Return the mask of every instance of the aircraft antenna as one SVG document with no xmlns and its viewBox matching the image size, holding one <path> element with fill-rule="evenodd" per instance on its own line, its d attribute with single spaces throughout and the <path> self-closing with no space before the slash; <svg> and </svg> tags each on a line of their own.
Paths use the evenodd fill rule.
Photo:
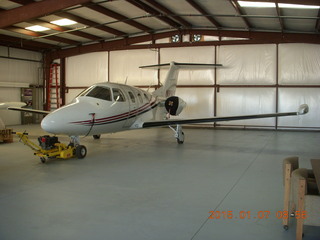
<svg viewBox="0 0 320 240">
<path fill-rule="evenodd" d="M 125 81 L 125 85 L 127 85 L 128 76 L 127 76 Z"/>
</svg>

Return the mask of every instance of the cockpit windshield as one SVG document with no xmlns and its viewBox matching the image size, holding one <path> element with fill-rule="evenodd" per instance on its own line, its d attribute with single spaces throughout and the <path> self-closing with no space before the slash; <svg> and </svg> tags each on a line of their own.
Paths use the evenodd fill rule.
<svg viewBox="0 0 320 240">
<path fill-rule="evenodd" d="M 110 89 L 106 87 L 96 86 L 91 88 L 90 88 L 81 93 L 79 96 L 87 96 L 96 98 L 104 100 L 111 101 L 111 93 Z"/>
</svg>

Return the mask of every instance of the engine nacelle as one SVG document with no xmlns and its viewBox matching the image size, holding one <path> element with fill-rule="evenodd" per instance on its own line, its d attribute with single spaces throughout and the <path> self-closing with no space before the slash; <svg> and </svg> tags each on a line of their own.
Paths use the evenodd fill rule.
<svg viewBox="0 0 320 240">
<path fill-rule="evenodd" d="M 175 96 L 170 96 L 165 102 L 165 107 L 167 111 L 170 115 L 176 116 L 180 114 L 185 107 L 186 106 L 186 102 L 180 98 Z"/>
</svg>

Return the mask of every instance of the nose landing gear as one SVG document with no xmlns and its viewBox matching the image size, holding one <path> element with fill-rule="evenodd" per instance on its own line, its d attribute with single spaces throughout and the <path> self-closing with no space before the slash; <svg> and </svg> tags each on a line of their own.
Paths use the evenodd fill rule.
<svg viewBox="0 0 320 240">
<path fill-rule="evenodd" d="M 75 152 L 75 156 L 79 159 L 81 159 L 85 157 L 87 153 L 87 150 L 85 146 L 83 145 L 78 145 L 77 147 L 76 145 Z"/>
<path fill-rule="evenodd" d="M 85 157 L 87 153 L 87 150 L 85 146 L 80 144 L 80 141 L 79 136 L 70 136 L 70 142 L 69 146 L 70 145 L 74 148 L 73 155 L 74 155 L 79 159 L 81 159 Z"/>
</svg>

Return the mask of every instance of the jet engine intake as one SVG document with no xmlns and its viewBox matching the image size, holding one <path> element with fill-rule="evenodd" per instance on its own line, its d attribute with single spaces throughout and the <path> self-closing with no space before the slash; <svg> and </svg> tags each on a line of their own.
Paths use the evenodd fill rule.
<svg viewBox="0 0 320 240">
<path fill-rule="evenodd" d="M 165 103 L 165 107 L 167 111 L 170 115 L 176 116 L 180 114 L 185 107 L 186 106 L 186 102 L 180 98 L 176 96 L 172 96 L 167 99 L 166 99 Z"/>
</svg>

